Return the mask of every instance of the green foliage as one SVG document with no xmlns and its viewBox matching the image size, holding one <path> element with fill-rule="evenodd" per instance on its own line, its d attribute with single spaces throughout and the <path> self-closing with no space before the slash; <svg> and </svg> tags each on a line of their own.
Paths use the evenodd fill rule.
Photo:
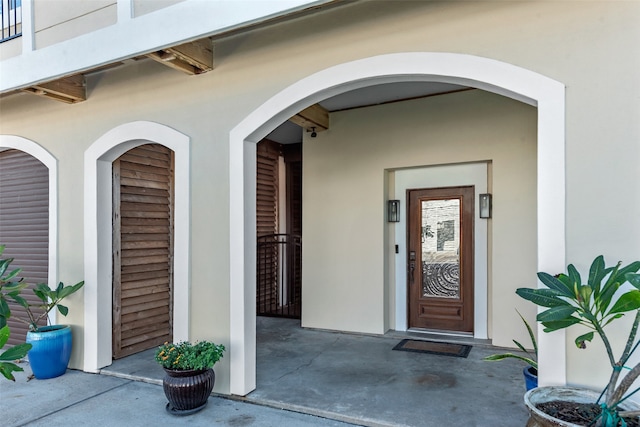
<svg viewBox="0 0 640 427">
<path fill-rule="evenodd" d="M 183 370 L 192 369 L 207 369 L 213 367 L 223 356 L 225 349 L 224 345 L 217 345 L 208 341 L 201 341 L 194 344 L 185 341 L 177 344 L 171 343 L 166 343 L 158 348 L 155 354 L 155 360 L 163 367 L 169 369 Z"/>
<path fill-rule="evenodd" d="M 29 350 L 31 349 L 32 345 L 27 343 L 23 343 L 15 346 L 1 353 L 0 354 L 0 372 L 7 380 L 16 381 L 13 372 L 19 372 L 24 370 L 15 364 L 14 361 L 24 358 Z M 9 327 L 5 325 L 0 330 L 0 350 L 4 347 L 8 340 L 10 335 L 10 331 Z"/>
<path fill-rule="evenodd" d="M 573 265 L 568 265 L 567 272 L 555 276 L 542 272 L 538 272 L 538 278 L 548 289 L 519 288 L 516 292 L 521 297 L 547 309 L 538 314 L 537 319 L 545 327 L 544 332 L 550 332 L 566 328 L 575 324 L 580 324 L 592 330 L 575 338 L 576 347 L 583 349 L 587 347 L 586 343 L 591 341 L 596 334 L 600 337 L 606 349 L 612 370 L 609 382 L 602 394 L 606 394 L 603 411 L 608 416 L 594 421 L 597 426 L 617 426 L 623 412 L 618 410 L 619 403 L 640 389 L 635 390 L 625 396 L 631 386 L 640 375 L 640 364 L 630 367 L 625 366 L 629 359 L 640 343 L 635 339 L 640 321 L 640 273 L 640 261 L 636 261 L 622 267 L 620 262 L 611 267 L 606 267 L 603 256 L 597 256 L 590 266 L 587 282 L 583 284 L 581 275 Z M 618 360 L 615 359 L 613 350 L 604 328 L 627 313 L 633 313 L 635 320 L 630 330 L 624 350 Z M 622 367 L 628 368 L 629 372 L 619 381 Z M 627 283 L 632 286 L 621 289 Z"/>
<path fill-rule="evenodd" d="M 11 313 L 7 298 L 13 298 L 19 294 L 27 285 L 22 279 L 17 279 L 17 275 L 21 272 L 21 269 L 8 270 L 13 259 L 11 258 L 9 259 L 0 259 L 0 328 L 6 326 L 7 320 L 11 315 Z M 4 251 L 5 246 L 0 245 L 0 257 Z"/>
<path fill-rule="evenodd" d="M 84 285 L 84 280 L 74 285 L 65 286 L 61 281 L 55 289 L 51 289 L 47 284 L 41 283 L 35 285 L 33 292 L 41 302 L 39 303 L 29 303 L 21 294 L 22 290 L 28 285 L 22 279 L 16 280 L 17 275 L 23 270 L 15 269 L 6 274 L 13 259 L 12 257 L 8 259 L 0 259 L 0 327 L 6 326 L 6 320 L 12 315 L 8 303 L 11 300 L 25 308 L 27 319 L 14 318 L 28 325 L 30 331 L 37 331 L 39 322 L 48 315 L 50 311 L 56 308 L 65 317 L 68 313 L 68 308 L 60 303 L 63 299 L 76 292 Z M 39 309 L 43 312 L 39 315 L 34 314 L 34 309 Z M 0 245 L 0 257 L 6 246 Z"/>
<path fill-rule="evenodd" d="M 529 324 L 519 312 L 517 312 L 526 327 L 532 344 L 534 354 L 532 355 L 522 344 L 515 340 L 513 340 L 514 343 L 519 349 L 527 354 L 527 356 L 523 356 L 512 353 L 504 353 L 491 355 L 484 358 L 484 360 L 491 361 L 495 361 L 510 358 L 514 358 L 523 361 L 537 370 L 538 366 L 537 362 L 538 348 L 534 332 Z"/>
</svg>

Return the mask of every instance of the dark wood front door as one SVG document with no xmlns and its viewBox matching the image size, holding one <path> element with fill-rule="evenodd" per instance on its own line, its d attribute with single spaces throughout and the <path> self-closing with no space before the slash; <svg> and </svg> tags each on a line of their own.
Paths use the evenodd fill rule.
<svg viewBox="0 0 640 427">
<path fill-rule="evenodd" d="M 147 144 L 135 148 L 124 154 L 113 163 L 113 358 L 116 359 L 154 347 L 172 339 L 173 319 L 173 181 L 173 151 L 158 144 Z"/>
<path fill-rule="evenodd" d="M 457 332 L 473 332 L 473 252 L 474 186 L 427 189 L 407 190 L 408 210 L 408 258 L 407 262 L 409 306 L 409 327 Z"/>
</svg>

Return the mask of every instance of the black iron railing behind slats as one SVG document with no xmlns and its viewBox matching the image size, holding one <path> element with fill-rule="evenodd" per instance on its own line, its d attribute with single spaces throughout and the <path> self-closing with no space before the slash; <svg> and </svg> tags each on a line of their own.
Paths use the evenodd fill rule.
<svg viewBox="0 0 640 427">
<path fill-rule="evenodd" d="M 257 315 L 281 317 L 300 318 L 301 310 L 301 237 L 296 235 L 280 234 L 258 236 L 257 247 Z"/>
<path fill-rule="evenodd" d="M 0 0 L 0 19 L 2 22 L 2 29 L 0 42 L 7 41 L 22 35 L 22 0 Z"/>
</svg>

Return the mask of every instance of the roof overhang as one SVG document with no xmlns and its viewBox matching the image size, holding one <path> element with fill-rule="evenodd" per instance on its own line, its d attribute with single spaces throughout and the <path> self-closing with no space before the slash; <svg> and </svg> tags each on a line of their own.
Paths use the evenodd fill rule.
<svg viewBox="0 0 640 427">
<path fill-rule="evenodd" d="M 21 54 L 0 62 L 0 94 L 28 88 L 89 71 L 131 58 L 147 55 L 182 44 L 242 31 L 296 17 L 342 1 L 338 0 L 286 0 L 272 1 L 238 0 L 226 2 L 205 2 L 198 0 L 187 0 L 148 14 L 133 18 L 119 12 L 119 18 L 116 24 L 40 49 L 31 49 L 25 41 Z M 25 40 L 33 39 L 27 36 Z"/>
</svg>

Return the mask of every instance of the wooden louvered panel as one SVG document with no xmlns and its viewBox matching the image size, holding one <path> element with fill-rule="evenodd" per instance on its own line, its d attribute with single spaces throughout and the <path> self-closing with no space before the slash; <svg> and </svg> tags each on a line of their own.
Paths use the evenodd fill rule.
<svg viewBox="0 0 640 427">
<path fill-rule="evenodd" d="M 156 309 L 149 309 L 144 311 L 125 314 L 124 313 L 121 317 L 123 328 L 125 330 L 132 328 L 140 322 L 145 322 L 149 318 L 156 316 L 166 315 L 166 311 L 164 307 L 160 307 Z"/>
<path fill-rule="evenodd" d="M 290 162 L 286 156 L 285 158 L 287 169 L 287 229 L 290 234 L 297 236 L 302 236 L 302 163 L 301 146 L 298 146 L 298 150 L 294 150 L 291 146 L 290 157 Z M 290 278 L 293 282 L 293 296 L 292 301 L 298 303 L 301 301 L 302 265 L 302 250 L 301 246 L 295 251 L 288 251 L 287 256 L 287 265 L 289 266 Z"/>
<path fill-rule="evenodd" d="M 257 149 L 256 206 L 257 236 L 276 234 L 278 230 L 278 224 L 277 220 L 278 210 L 278 163 L 281 150 L 281 146 L 271 141 L 266 140 L 259 143 Z"/>
<path fill-rule="evenodd" d="M 7 246 L 2 258 L 14 258 L 11 268 L 22 268 L 21 274 L 31 289 L 25 289 L 22 294 L 30 303 L 39 303 L 38 299 L 31 290 L 36 283 L 48 283 L 48 256 L 49 188 L 48 169 L 38 160 L 26 153 L 16 150 L 0 151 L 0 244 Z M 24 342 L 28 326 L 19 322 L 15 318 L 27 318 L 25 310 L 15 303 L 10 303 L 12 315 L 8 322 L 11 332 L 9 346 Z M 46 324 L 46 320 L 42 320 L 41 325 Z M 39 314 L 43 312 L 35 310 Z"/>
<path fill-rule="evenodd" d="M 165 279 L 167 275 L 160 271 L 151 271 L 147 272 L 133 272 L 127 273 L 121 272 L 121 280 L 131 282 L 138 282 L 146 280 L 152 280 Z"/>
<path fill-rule="evenodd" d="M 257 237 L 278 234 L 278 213 L 279 161 L 282 151 L 282 145 L 266 140 L 259 143 L 257 149 L 256 206 L 256 230 Z M 259 245 L 258 251 L 257 280 L 257 297 L 256 301 L 258 313 L 268 312 L 277 307 L 278 301 L 278 295 L 276 287 L 278 282 L 278 252 L 275 246 Z"/>
<path fill-rule="evenodd" d="M 160 286 L 160 285 L 168 287 L 170 283 L 167 277 L 159 277 L 155 278 L 140 280 L 134 280 L 128 281 L 128 291 L 134 291 L 139 288 L 144 288 L 151 287 Z"/>
<path fill-rule="evenodd" d="M 158 325 L 163 325 L 166 329 L 169 325 L 169 320 L 168 316 L 157 317 L 150 318 L 146 325 L 138 325 L 138 328 L 123 330 L 122 335 L 123 342 L 129 345 L 133 343 L 141 342 L 147 339 L 150 334 L 156 337 L 162 336 L 157 333 Z"/>
<path fill-rule="evenodd" d="M 157 285 L 146 286 L 136 281 L 137 286 L 133 286 L 129 285 L 127 290 L 121 292 L 121 296 L 124 301 L 136 297 L 145 297 L 149 294 L 164 294 L 169 292 L 169 285 L 168 280 L 163 284 L 161 283 Z"/>
<path fill-rule="evenodd" d="M 150 310 L 145 311 L 146 316 L 140 319 L 136 322 L 127 322 L 123 324 L 123 333 L 126 332 L 142 328 L 144 328 L 158 324 L 165 323 L 169 323 L 169 318 L 166 313 L 162 313 L 154 315 Z"/>
<path fill-rule="evenodd" d="M 166 275 L 166 263 L 161 263 L 159 264 L 146 264 L 129 266 L 125 266 L 121 268 L 121 274 L 124 275 L 130 273 L 153 272 L 161 272 Z"/>
<path fill-rule="evenodd" d="M 114 164 L 114 251 L 114 282 L 114 358 L 118 358 L 144 350 L 172 340 L 172 332 L 173 196 L 173 164 L 171 151 L 157 144 L 149 144 L 132 149 L 119 158 Z"/>
</svg>

